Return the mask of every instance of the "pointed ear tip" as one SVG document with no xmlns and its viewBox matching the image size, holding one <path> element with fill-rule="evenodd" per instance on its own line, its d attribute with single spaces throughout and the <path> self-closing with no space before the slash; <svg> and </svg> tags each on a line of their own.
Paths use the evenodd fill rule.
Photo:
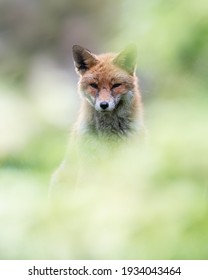
<svg viewBox="0 0 208 280">
<path fill-rule="evenodd" d="M 80 48 L 83 48 L 78 45 L 73 45 L 72 48 L 73 51 L 76 51 L 82 49 Z"/>
<path fill-rule="evenodd" d="M 129 55 L 134 56 L 132 57 L 137 57 L 137 48 L 136 44 L 132 44 L 134 43 L 127 45 L 127 47 L 119 54 L 123 55 L 124 54 L 128 56 Z"/>
</svg>

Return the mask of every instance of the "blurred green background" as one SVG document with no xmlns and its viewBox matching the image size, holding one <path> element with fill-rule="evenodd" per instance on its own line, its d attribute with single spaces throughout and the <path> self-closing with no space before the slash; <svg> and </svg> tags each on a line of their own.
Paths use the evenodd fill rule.
<svg viewBox="0 0 208 280">
<path fill-rule="evenodd" d="M 1 0 L 0 6 L 0 259 L 208 259 L 208 117 L 207 111 L 208 97 L 208 2 L 204 0 L 181 0 L 116 1 L 38 0 Z M 48 190 L 51 175 L 65 155 L 68 139 L 68 134 L 76 118 L 79 106 L 79 100 L 76 87 L 77 79 L 72 62 L 71 47 L 76 44 L 86 47 L 95 53 L 112 51 L 119 52 L 130 42 L 136 43 L 138 50 L 138 73 L 144 106 L 145 120 L 149 135 L 148 146 L 142 150 L 136 142 L 130 144 L 108 160 L 91 167 L 83 168 L 82 179 L 76 183 L 76 194 L 56 196 L 51 207 L 48 201 Z M 76 164 L 71 157 L 72 170 L 76 173 Z M 69 177 L 68 184 L 73 189 L 74 180 Z"/>
</svg>

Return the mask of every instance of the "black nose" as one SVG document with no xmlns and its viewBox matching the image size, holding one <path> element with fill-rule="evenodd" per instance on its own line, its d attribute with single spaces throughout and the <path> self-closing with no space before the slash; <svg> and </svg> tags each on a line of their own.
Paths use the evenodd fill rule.
<svg viewBox="0 0 208 280">
<path fill-rule="evenodd" d="M 104 110 L 108 108 L 109 107 L 109 103 L 105 101 L 104 101 L 100 103 L 100 107 Z"/>
</svg>

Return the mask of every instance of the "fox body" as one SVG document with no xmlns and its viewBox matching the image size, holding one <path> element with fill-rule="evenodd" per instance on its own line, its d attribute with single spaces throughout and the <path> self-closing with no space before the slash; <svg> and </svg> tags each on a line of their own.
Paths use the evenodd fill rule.
<svg viewBox="0 0 208 280">
<path fill-rule="evenodd" d="M 117 144 L 119 139 L 128 138 L 138 130 L 143 137 L 142 103 L 135 73 L 136 59 L 136 49 L 131 47 L 118 54 L 109 53 L 100 55 L 93 54 L 88 50 L 76 45 L 73 48 L 73 55 L 76 70 L 80 77 L 78 85 L 82 101 L 79 116 L 72 135 L 70 144 L 64 161 L 54 174 L 52 178 L 52 182 L 51 186 L 57 185 L 57 183 L 68 186 L 68 181 L 77 180 L 83 177 L 81 173 L 85 171 L 86 173 L 95 172 L 95 167 L 96 163 L 102 159 L 111 158 L 114 151 L 114 147 L 118 147 Z M 69 154 L 69 158 L 76 158 L 72 166 L 68 158 Z M 74 172 L 69 170 L 76 170 L 78 174 L 74 177 Z M 77 140 L 81 140 L 80 145 L 77 145 Z M 79 135 L 83 135 L 88 137 L 75 137 Z M 115 141 L 110 141 L 111 146 L 107 140 L 117 140 Z M 112 145 L 116 142 L 116 146 Z"/>
<path fill-rule="evenodd" d="M 136 56 L 136 50 L 133 46 L 128 48 L 119 54 L 110 53 L 98 55 L 93 54 L 88 50 L 76 45 L 73 48 L 73 54 L 76 70 L 80 77 L 78 85 L 82 100 L 80 114 L 77 122 L 75 126 L 75 133 L 80 134 L 93 134 L 98 136 L 103 135 L 109 137 L 114 136 L 119 137 L 128 136 L 137 130 L 142 130 L 143 125 L 142 114 L 142 108 L 141 99 L 137 83 L 137 77 L 135 76 Z"/>
</svg>

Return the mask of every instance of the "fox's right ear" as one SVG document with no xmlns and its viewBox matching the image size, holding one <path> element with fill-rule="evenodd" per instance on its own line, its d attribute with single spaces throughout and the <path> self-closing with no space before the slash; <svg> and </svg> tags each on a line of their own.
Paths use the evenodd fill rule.
<svg viewBox="0 0 208 280">
<path fill-rule="evenodd" d="M 120 67 L 125 70 L 131 75 L 133 75 L 135 70 L 137 58 L 137 49 L 135 45 L 133 44 L 131 44 L 123 51 L 119 54 L 117 56 L 114 60 L 113 62 Z"/>
<path fill-rule="evenodd" d="M 80 46 L 76 45 L 74 45 L 72 49 L 73 51 L 73 56 L 76 69 L 81 75 L 85 73 L 86 71 L 97 63 L 97 59 L 95 55 L 93 54 L 88 50 Z"/>
</svg>

